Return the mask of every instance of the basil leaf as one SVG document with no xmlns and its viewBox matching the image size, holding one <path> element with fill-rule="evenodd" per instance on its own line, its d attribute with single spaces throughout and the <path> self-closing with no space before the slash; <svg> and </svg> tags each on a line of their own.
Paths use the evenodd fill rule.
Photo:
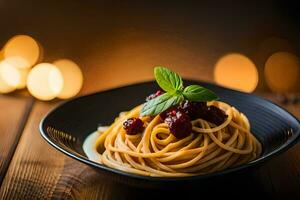
<svg viewBox="0 0 300 200">
<path fill-rule="evenodd" d="M 154 68 L 154 74 L 157 82 L 160 87 L 165 91 L 171 93 L 173 93 L 179 90 L 182 90 L 183 86 L 183 84 L 182 80 L 180 76 L 174 72 L 164 67 L 162 67 L 158 66 Z"/>
<path fill-rule="evenodd" d="M 210 90 L 198 85 L 190 85 L 184 89 L 183 94 L 185 98 L 191 101 L 202 102 L 210 101 L 218 99 L 218 98 L 216 94 Z"/>
<path fill-rule="evenodd" d="M 157 97 L 145 103 L 141 111 L 140 115 L 143 116 L 153 116 L 158 114 L 166 110 L 172 106 L 179 104 L 183 99 L 183 97 L 182 95 L 178 95 L 174 96 L 168 93 L 164 93 L 164 94 Z"/>
</svg>

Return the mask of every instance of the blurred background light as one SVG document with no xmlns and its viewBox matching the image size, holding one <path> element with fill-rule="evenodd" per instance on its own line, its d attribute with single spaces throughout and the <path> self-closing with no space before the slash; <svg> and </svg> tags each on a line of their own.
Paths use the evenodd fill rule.
<svg viewBox="0 0 300 200">
<path fill-rule="evenodd" d="M 65 99 L 70 98 L 78 94 L 82 87 L 83 83 L 83 77 L 82 72 L 78 65 L 72 61 L 67 59 L 61 59 L 59 60 L 58 60 L 53 63 L 60 71 L 62 75 L 64 83 L 61 91 L 58 95 L 58 98 Z"/>
<path fill-rule="evenodd" d="M 259 75 L 259 83 L 257 89 L 259 91 L 266 91 L 268 90 L 268 86 L 265 79 L 264 72 L 264 67 L 267 60 L 271 55 L 277 52 L 281 51 L 290 52 L 294 52 L 294 49 L 292 44 L 286 39 L 281 37 L 273 36 L 267 38 L 260 43 L 257 48 L 254 54 L 253 58 L 257 67 Z"/>
<path fill-rule="evenodd" d="M 9 57 L 4 59 L 4 61 L 12 66 L 13 66 L 19 71 L 20 77 L 20 81 L 17 87 L 17 89 L 22 89 L 26 87 L 27 76 L 29 72 L 30 69 L 21 67 L 24 66 L 28 66 L 28 62 L 24 58 L 16 56 L 12 57 Z"/>
<path fill-rule="evenodd" d="M 4 59 L 6 62 L 18 68 L 23 68 L 23 66 L 28 66 L 29 64 L 27 60 L 22 57 L 18 56 L 12 56 L 14 57 L 9 57 Z"/>
<path fill-rule="evenodd" d="M 40 63 L 43 61 L 44 57 L 44 49 L 42 44 L 37 40 L 36 41 L 37 45 L 38 43 L 39 51 L 39 55 L 37 60 L 35 64 Z"/>
<path fill-rule="evenodd" d="M 55 98 L 61 91 L 63 87 L 63 78 L 61 73 L 58 68 L 54 65 L 49 63 L 41 63 L 37 65 L 29 72 L 29 73 L 27 81 L 27 87 L 29 91 L 32 95 L 38 99 L 43 100 L 51 100 Z"/>
<path fill-rule="evenodd" d="M 25 35 L 18 35 L 13 37 L 5 44 L 5 45 L 3 49 L 4 58 L 16 57 L 20 57 L 27 61 L 22 63 L 24 64 L 19 66 L 21 68 L 30 68 L 39 60 L 40 54 L 40 46 L 37 41 L 35 41 L 32 37 Z"/>
<path fill-rule="evenodd" d="M 217 62 L 215 66 L 214 73 L 214 79 L 217 84 L 230 88 L 246 92 L 250 92 L 254 91 L 258 83 L 258 73 L 256 67 L 252 61 L 247 57 L 241 54 L 236 53 L 232 53 L 222 56 Z"/>
<path fill-rule="evenodd" d="M 4 56 L 3 54 L 3 50 L 0 50 L 0 61 L 3 60 Z"/>
<path fill-rule="evenodd" d="M 1 61 L 0 64 L 0 93 L 8 93 L 13 91 L 17 88 L 20 83 L 21 77 L 20 72 L 15 67 L 4 61 Z"/>
<path fill-rule="evenodd" d="M 300 61 L 299 63 L 299 58 L 295 55 L 291 53 L 287 52 L 277 52 L 270 56 L 267 60 L 265 64 L 264 72 L 266 81 L 270 89 L 274 92 L 280 93 L 284 93 L 293 92 L 296 88 L 297 85 L 299 86 L 299 82 L 298 85 L 296 80 L 299 80 L 299 75 L 300 71 L 299 67 Z"/>
<path fill-rule="evenodd" d="M 17 68 L 18 72 L 19 70 L 20 77 L 20 81 L 18 85 L 17 84 L 17 89 L 22 89 L 26 88 L 28 73 L 29 75 L 29 70 L 27 69 L 21 69 Z"/>
</svg>

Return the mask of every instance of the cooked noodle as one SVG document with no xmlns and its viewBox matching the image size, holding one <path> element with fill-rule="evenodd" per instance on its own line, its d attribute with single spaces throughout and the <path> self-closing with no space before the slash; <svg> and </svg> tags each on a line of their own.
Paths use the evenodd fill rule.
<svg viewBox="0 0 300 200">
<path fill-rule="evenodd" d="M 250 131 L 250 126 L 247 117 L 234 108 L 223 102 L 215 101 L 208 103 L 220 108 L 226 113 L 228 117 L 221 125 L 217 126 L 202 119 L 197 119 L 192 121 L 192 134 L 182 139 L 177 139 L 170 131 L 167 124 L 163 122 L 159 115 L 152 117 L 147 116 L 141 118 L 146 127 L 143 133 L 135 135 L 128 135 L 122 127 L 124 120 L 133 117 L 139 117 L 140 111 L 142 106 L 139 106 L 126 113 L 121 114 L 110 127 L 99 136 L 96 142 L 95 147 L 99 154 L 99 162 L 109 167 L 124 171 L 131 173 L 147 176 L 161 176 L 176 177 L 207 174 L 222 170 L 243 164 L 255 159 L 260 155 L 262 150 L 260 142 L 256 139 Z"/>
</svg>

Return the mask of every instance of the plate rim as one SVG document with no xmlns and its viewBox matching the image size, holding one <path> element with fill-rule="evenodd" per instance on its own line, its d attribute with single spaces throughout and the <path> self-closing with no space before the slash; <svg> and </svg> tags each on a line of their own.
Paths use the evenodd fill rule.
<svg viewBox="0 0 300 200">
<path fill-rule="evenodd" d="M 208 174 L 182 177 L 156 177 L 139 175 L 131 173 L 126 172 L 112 168 L 106 166 L 96 162 L 90 160 L 86 158 L 81 155 L 76 155 L 66 150 L 62 147 L 51 140 L 51 138 L 47 136 L 48 134 L 44 132 L 43 126 L 48 116 L 55 112 L 58 109 L 68 103 L 80 100 L 80 99 L 111 91 L 133 86 L 147 84 L 156 82 L 153 80 L 145 81 L 128 84 L 107 89 L 100 91 L 92 92 L 92 93 L 77 97 L 71 99 L 63 102 L 56 106 L 44 115 L 39 124 L 39 131 L 41 136 L 53 147 L 57 150 L 72 158 L 90 166 L 101 170 L 105 172 L 113 173 L 117 175 L 123 176 L 127 178 L 131 178 L 144 181 L 146 180 L 150 181 L 169 182 L 188 181 L 201 180 L 221 176 L 228 174 L 257 166 L 269 160 L 293 147 L 300 139 L 300 133 L 293 140 L 289 138 L 290 142 L 286 145 L 281 146 L 270 153 L 264 156 L 262 156 L 248 163 L 232 168 Z M 261 97 L 255 94 L 240 91 L 228 88 L 215 84 L 211 82 L 202 81 L 194 79 L 184 79 L 188 81 L 196 82 L 212 86 L 213 87 L 218 87 L 224 90 L 242 94 L 260 99 L 266 101 L 271 104 L 284 111 L 288 114 L 297 122 L 300 128 L 300 120 L 291 113 L 284 108 L 277 104 L 263 97 Z M 296 132 L 296 133 L 300 132 L 300 129 Z"/>
</svg>

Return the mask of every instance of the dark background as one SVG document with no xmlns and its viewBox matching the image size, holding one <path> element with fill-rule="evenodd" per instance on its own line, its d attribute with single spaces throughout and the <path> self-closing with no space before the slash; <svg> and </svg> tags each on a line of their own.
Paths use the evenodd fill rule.
<svg viewBox="0 0 300 200">
<path fill-rule="evenodd" d="M 249 57 L 257 66 L 261 75 L 263 65 L 268 56 L 275 51 L 284 50 L 299 55 L 300 43 L 299 34 L 300 14 L 298 5 L 290 1 L 177 1 L 104 1 L 62 0 L 58 1 L 48 0 L 28 0 L 24 1 L 16 0 L 0 0 L 0 46 L 3 46 L 8 39 L 17 34 L 27 34 L 38 40 L 44 48 L 44 62 L 51 62 L 60 58 L 70 58 L 80 65 L 83 70 L 85 78 L 84 93 L 152 78 L 152 66 L 159 64 L 164 65 L 176 70 L 185 77 L 213 81 L 213 66 L 219 58 L 226 53 L 235 52 L 241 53 Z M 266 90 L 261 77 L 258 90 Z M 86 78 L 95 73 L 99 75 L 92 78 Z"/>
</svg>

